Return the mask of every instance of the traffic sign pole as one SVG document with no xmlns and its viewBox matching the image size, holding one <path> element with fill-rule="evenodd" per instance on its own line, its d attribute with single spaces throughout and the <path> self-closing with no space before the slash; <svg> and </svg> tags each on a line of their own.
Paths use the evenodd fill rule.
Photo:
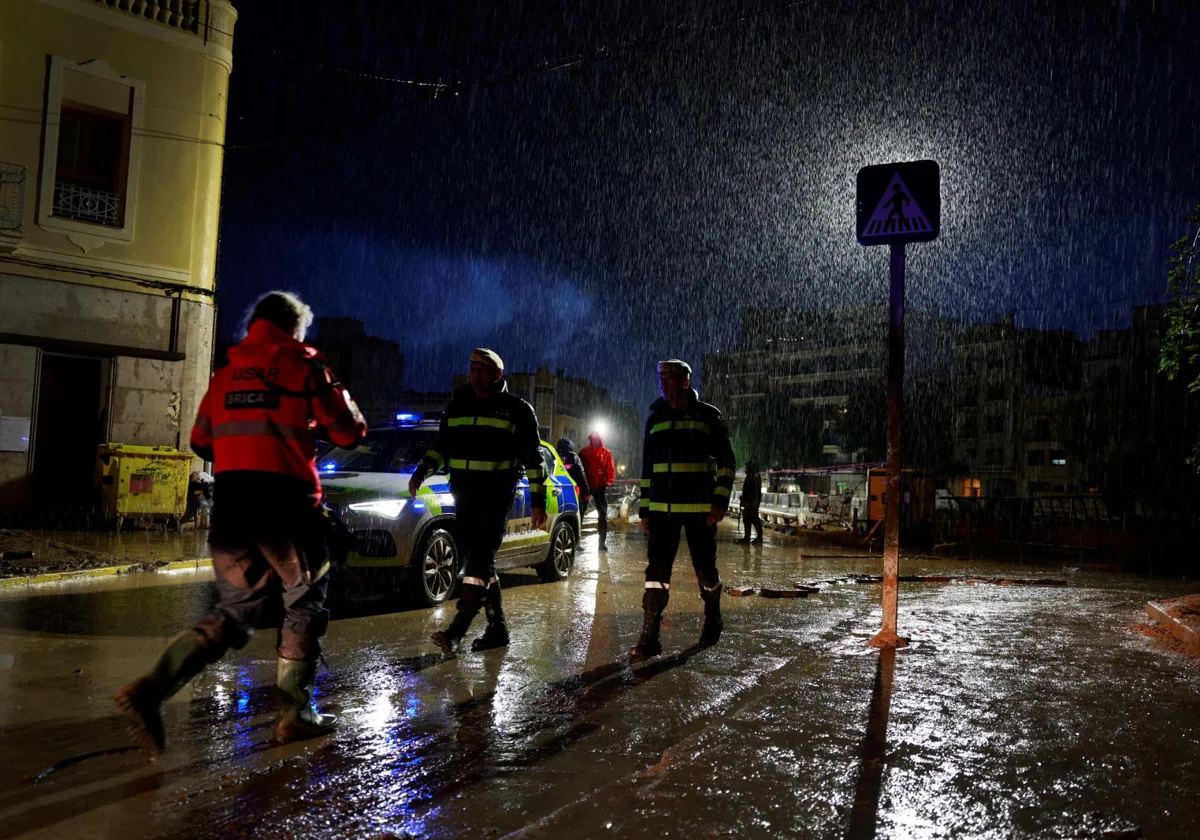
<svg viewBox="0 0 1200 840">
<path fill-rule="evenodd" d="M 894 648 L 906 646 L 908 640 L 899 636 L 897 630 L 900 523 L 902 483 L 901 460 L 901 424 L 903 404 L 904 355 L 905 243 L 890 244 L 890 280 L 887 400 L 887 434 L 884 525 L 883 614 L 881 631 L 867 643 L 873 647 Z"/>
<path fill-rule="evenodd" d="M 906 646 L 907 642 L 897 631 L 900 526 L 902 498 L 901 435 L 904 370 L 904 319 L 905 243 L 933 241 L 940 234 L 940 167 L 936 161 L 925 160 L 866 166 L 858 171 L 856 179 L 856 234 L 858 242 L 865 246 L 890 245 L 890 290 L 887 391 L 887 439 L 884 517 L 884 557 L 882 630 L 867 643 L 875 647 L 889 649 Z"/>
</svg>

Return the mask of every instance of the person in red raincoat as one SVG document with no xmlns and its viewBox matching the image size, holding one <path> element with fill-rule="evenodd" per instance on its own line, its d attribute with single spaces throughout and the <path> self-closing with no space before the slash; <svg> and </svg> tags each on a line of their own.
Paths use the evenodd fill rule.
<svg viewBox="0 0 1200 840">
<path fill-rule="evenodd" d="M 201 404 L 191 435 L 192 450 L 215 467 L 210 542 L 219 600 L 216 610 L 173 640 L 149 672 L 123 687 L 115 697 L 119 708 L 130 720 L 130 734 L 152 757 L 164 750 L 166 738 L 160 710 L 163 703 L 227 650 L 245 647 L 268 598 L 282 597 L 284 617 L 278 640 L 277 684 L 280 708 L 273 735 L 282 742 L 329 733 L 337 719 L 315 711 L 310 700 L 329 615 L 324 606 L 329 578 L 326 539 L 328 525 L 314 456 L 319 437 L 347 447 L 357 445 L 367 430 L 359 409 L 316 349 L 302 342 L 312 319 L 311 309 L 291 293 L 271 292 L 259 299 L 250 312 L 245 340 L 229 350 L 229 364 L 215 372 Z"/>
<path fill-rule="evenodd" d="M 608 528 L 607 518 L 608 506 L 606 495 L 607 490 L 615 480 L 615 467 L 611 451 L 604 447 L 600 432 L 594 431 L 588 435 L 589 445 L 580 450 L 578 454 L 584 466 L 588 485 L 590 489 L 598 515 L 599 549 L 606 550 L 606 540 Z"/>
</svg>

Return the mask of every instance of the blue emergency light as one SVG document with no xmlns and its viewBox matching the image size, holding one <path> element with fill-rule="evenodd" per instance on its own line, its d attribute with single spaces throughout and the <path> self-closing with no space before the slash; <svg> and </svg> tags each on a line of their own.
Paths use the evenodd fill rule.
<svg viewBox="0 0 1200 840">
<path fill-rule="evenodd" d="M 329 461 L 322 464 L 320 468 L 322 472 L 331 472 L 336 470 L 337 466 L 336 462 Z"/>
</svg>

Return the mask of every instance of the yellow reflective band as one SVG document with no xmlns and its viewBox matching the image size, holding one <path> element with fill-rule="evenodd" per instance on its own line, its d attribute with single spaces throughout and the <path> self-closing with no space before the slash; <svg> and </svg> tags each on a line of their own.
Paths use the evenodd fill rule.
<svg viewBox="0 0 1200 840">
<path fill-rule="evenodd" d="M 507 431 L 512 431 L 516 428 L 513 422 L 499 418 L 483 417 L 478 417 L 476 420 L 476 425 L 481 426 L 487 426 L 501 429 Z"/>
<path fill-rule="evenodd" d="M 537 493 L 544 492 L 544 484 L 540 483 L 536 483 L 530 482 L 529 487 L 530 491 Z"/>
<path fill-rule="evenodd" d="M 643 478 L 640 483 L 641 488 L 650 488 L 652 482 L 651 479 Z"/>
<path fill-rule="evenodd" d="M 702 421 L 688 420 L 679 420 L 675 421 L 667 421 L 656 424 L 650 428 L 650 434 L 654 434 L 662 431 L 677 430 L 685 430 L 700 431 L 706 434 L 710 433 L 710 428 L 707 423 Z"/>
<path fill-rule="evenodd" d="M 507 431 L 512 431 L 516 428 L 513 422 L 500 418 L 484 417 L 475 416 L 471 417 L 457 417 L 448 419 L 448 426 L 452 427 L 467 426 L 485 426 L 497 428 Z"/>
<path fill-rule="evenodd" d="M 714 494 L 719 496 L 723 496 L 727 498 L 731 496 L 731 492 L 730 488 L 724 487 L 715 487 Z"/>
<path fill-rule="evenodd" d="M 432 449 L 426 452 L 425 457 L 440 466 L 444 466 L 445 460 L 443 456 L 437 451 Z"/>
<path fill-rule="evenodd" d="M 527 469 L 527 475 L 531 478 L 544 479 L 545 475 L 545 470 L 541 468 L 535 467 Z"/>
<path fill-rule="evenodd" d="M 653 512 L 676 513 L 710 513 L 712 505 L 703 503 L 672 503 L 650 502 L 649 509 Z"/>
<path fill-rule="evenodd" d="M 731 478 L 735 478 L 735 470 L 727 468 L 723 468 L 717 471 L 717 477 L 720 478 L 726 477 Z"/>
<path fill-rule="evenodd" d="M 709 472 L 712 468 L 712 464 L 707 463 L 657 463 L 653 465 L 653 472 L 658 473 L 670 472 L 679 473 L 686 473 Z"/>
<path fill-rule="evenodd" d="M 511 460 L 501 461 L 485 461 L 473 460 L 451 459 L 449 465 L 451 469 L 462 469 L 476 471 L 494 471 L 510 469 L 516 466 L 515 462 Z"/>
</svg>

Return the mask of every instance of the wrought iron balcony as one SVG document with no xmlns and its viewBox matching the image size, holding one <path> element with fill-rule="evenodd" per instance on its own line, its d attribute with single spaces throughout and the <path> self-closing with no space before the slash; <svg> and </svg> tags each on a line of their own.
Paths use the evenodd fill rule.
<svg viewBox="0 0 1200 840">
<path fill-rule="evenodd" d="M 24 236 L 24 220 L 25 190 L 27 174 L 26 166 L 0 162 L 0 251 L 9 251 L 19 246 Z"/>
<path fill-rule="evenodd" d="M 24 209 L 24 200 L 26 180 L 26 167 L 22 165 L 0 162 L 0 233 L 19 236 L 23 235 Z"/>
<path fill-rule="evenodd" d="M 53 216 L 89 223 L 113 227 L 121 227 L 123 223 L 122 198 L 119 194 L 63 182 L 57 182 L 54 189 Z"/>
</svg>

